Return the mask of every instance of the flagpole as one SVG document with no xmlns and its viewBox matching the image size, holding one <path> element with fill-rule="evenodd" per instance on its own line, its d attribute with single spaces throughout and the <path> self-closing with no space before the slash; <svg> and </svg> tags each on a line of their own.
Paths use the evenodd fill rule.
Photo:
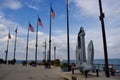
<svg viewBox="0 0 120 80">
<path fill-rule="evenodd" d="M 37 53 L 38 41 L 38 22 L 37 20 L 37 24 L 36 37 L 36 43 L 35 48 L 36 46 L 35 55 L 35 66 L 37 66 Z M 38 17 L 39 19 L 39 14 Z"/>
<path fill-rule="evenodd" d="M 7 45 L 7 50 L 4 52 L 6 53 L 5 60 L 6 62 L 5 63 L 7 64 L 8 52 L 9 42 L 9 38 L 8 36 Z"/>
<path fill-rule="evenodd" d="M 107 77 L 111 76 L 109 74 L 109 70 L 108 65 L 109 67 L 108 62 L 108 58 L 107 49 L 106 36 L 105 32 L 104 19 L 104 14 L 102 10 L 102 5 L 101 0 L 99 0 L 99 4 L 100 14 L 100 18 L 99 16 L 101 23 L 102 31 L 103 39 L 104 51 L 105 65 L 105 71 L 106 77 Z"/>
<path fill-rule="evenodd" d="M 14 32 L 16 33 L 15 38 L 14 50 L 14 58 L 13 59 L 15 60 L 16 48 L 17 36 L 17 31 Z M 18 26 L 16 29 L 17 30 Z"/>
<path fill-rule="evenodd" d="M 69 65 L 70 65 L 70 56 L 69 43 L 69 19 L 68 6 L 68 0 L 67 0 L 66 5 L 67 17 L 67 53 L 68 61 L 68 65 Z M 69 66 L 68 66 L 68 71 L 70 71 L 70 70 Z"/>
<path fill-rule="evenodd" d="M 49 61 L 48 59 L 49 64 L 49 68 L 51 68 L 51 63 L 50 65 L 51 59 L 51 3 L 50 5 L 50 24 L 49 37 Z"/>
<path fill-rule="evenodd" d="M 28 25 L 28 30 L 27 37 L 27 41 L 26 52 L 26 65 L 27 67 L 28 59 L 28 48 L 29 36 L 29 27 Z M 30 22 L 29 23 L 30 25 Z"/>
<path fill-rule="evenodd" d="M 9 28 L 8 38 L 7 43 L 7 50 L 5 52 L 6 54 L 5 59 L 6 63 L 5 61 L 6 65 L 7 63 L 8 51 L 9 43 L 9 39 L 11 39 L 10 30 Z"/>
<path fill-rule="evenodd" d="M 46 58 L 46 38 L 44 43 L 43 41 L 44 45 L 42 46 L 45 47 L 45 61 L 47 61 Z"/>
<path fill-rule="evenodd" d="M 54 62 L 56 59 L 56 47 L 54 45 Z"/>
</svg>

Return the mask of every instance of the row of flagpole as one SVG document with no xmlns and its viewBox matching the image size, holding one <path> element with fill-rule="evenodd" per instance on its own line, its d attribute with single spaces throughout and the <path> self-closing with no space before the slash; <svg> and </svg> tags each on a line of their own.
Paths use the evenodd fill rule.
<svg viewBox="0 0 120 80">
<path fill-rule="evenodd" d="M 53 9 L 52 10 L 52 6 L 50 3 L 50 23 L 49 36 L 49 53 L 48 60 L 49 64 L 51 61 L 51 20 L 55 18 L 55 13 Z M 39 15 L 36 16 L 38 17 L 37 24 L 36 34 L 36 38 L 35 51 L 35 66 L 37 63 L 37 54 L 38 40 L 38 26 L 43 26 L 41 19 L 40 20 Z M 29 24 L 28 28 L 27 37 L 26 52 L 26 64 L 27 66 L 28 58 L 28 51 L 29 37 L 29 30 L 32 32 L 34 32 L 34 29 L 30 22 L 27 24 Z M 7 50 L 5 51 L 6 53 L 6 60 L 5 58 L 7 64 L 8 47 L 9 45 L 9 39 L 11 39 L 10 30 L 9 31 L 7 43 Z M 17 34 L 17 30 L 18 26 L 15 31 L 16 33 L 15 38 L 14 51 L 14 58 L 12 59 L 15 59 L 16 48 Z M 68 18 L 68 0 L 66 0 L 67 2 L 67 7 L 66 5 L 67 9 L 66 7 L 67 10 L 67 29 L 70 29 L 68 27 L 69 27 L 68 23 L 69 25 Z M 69 52 L 69 40 L 68 42 L 68 54 Z M 70 33 L 67 33 L 67 37 L 69 34 Z M 50 69 L 50 64 L 49 66 Z M 67 38 L 69 38 L 68 36 Z M 69 60 L 69 56 L 68 59 Z M 69 63 L 69 61 L 67 62 Z"/>
<path fill-rule="evenodd" d="M 37 53 L 38 41 L 38 26 L 43 26 L 41 19 L 40 20 L 39 15 L 36 16 L 38 17 L 37 24 L 36 37 L 35 52 L 35 67 L 37 64 Z M 32 32 L 34 32 L 34 29 L 30 22 L 29 23 L 27 36 L 27 40 L 26 53 L 26 65 L 27 67 L 28 59 L 28 50 L 29 38 L 29 30 Z"/>
<path fill-rule="evenodd" d="M 5 51 L 6 55 L 5 56 L 5 63 L 7 64 L 8 55 L 9 43 L 9 39 L 11 39 L 10 28 L 9 30 L 7 42 L 7 49 Z M 15 38 L 14 51 L 13 60 L 15 60 L 16 48 L 17 36 L 17 30 L 18 26 L 15 30 L 16 36 L 15 34 Z"/>
<path fill-rule="evenodd" d="M 37 64 L 37 47 L 38 47 L 38 26 L 43 26 L 41 19 L 39 18 L 39 15 L 36 16 L 38 17 L 38 20 L 37 20 L 37 30 L 36 30 L 36 44 L 35 44 L 35 64 Z M 28 32 L 27 32 L 27 44 L 26 44 L 26 64 L 28 62 L 28 44 L 29 44 L 29 29 L 31 32 L 34 32 L 34 29 L 33 26 L 31 25 L 30 20 L 28 24 L 30 25 L 28 26 Z M 50 4 L 50 35 L 49 35 L 49 55 L 51 54 L 51 16 L 54 19 L 55 16 L 55 12 L 53 11 L 51 4 Z M 6 56 L 5 56 L 5 60 L 7 64 L 7 57 L 8 57 L 8 47 L 9 47 L 9 39 L 11 39 L 10 29 L 9 29 L 9 33 L 8 33 L 8 40 L 7 40 L 7 50 L 5 50 Z M 18 27 L 15 30 L 16 35 L 15 35 L 15 44 L 14 44 L 14 56 L 13 56 L 13 59 L 15 59 L 15 54 L 16 54 L 17 31 Z M 49 56 L 49 60 L 48 61 L 50 61 L 50 56 Z M 26 65 L 27 65 L 27 64 Z"/>
<path fill-rule="evenodd" d="M 7 61 L 8 51 L 9 43 L 9 39 L 11 39 L 10 30 L 9 28 L 8 38 L 7 43 L 7 49 L 5 51 L 6 55 L 5 56 L 5 62 L 7 65 Z"/>
</svg>

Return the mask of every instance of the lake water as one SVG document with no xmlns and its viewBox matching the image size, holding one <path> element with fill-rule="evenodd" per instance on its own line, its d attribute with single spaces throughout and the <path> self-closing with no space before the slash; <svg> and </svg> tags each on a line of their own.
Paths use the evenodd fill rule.
<svg viewBox="0 0 120 80">
<path fill-rule="evenodd" d="M 120 59 L 110 59 L 108 60 L 109 64 L 112 64 L 115 69 L 120 70 Z M 98 66 L 99 65 L 95 65 L 96 67 L 100 67 L 98 68 L 102 70 L 105 62 L 104 59 L 95 59 L 94 62 L 94 64 L 101 64 Z M 70 63 L 76 63 L 76 61 L 74 60 L 70 60 Z M 66 63 L 67 61 L 68 60 L 63 60 L 62 63 Z"/>
<path fill-rule="evenodd" d="M 120 70 L 120 59 L 110 59 L 108 60 L 109 64 L 113 64 L 115 66 L 112 66 L 118 70 Z M 102 69 L 104 65 L 103 66 L 104 62 L 104 59 L 95 59 L 94 62 L 94 64 L 103 64 L 98 66 L 101 68 Z M 23 60 L 17 60 L 16 62 L 17 64 L 21 64 Z M 70 60 L 70 63 L 76 63 L 76 61 L 74 60 Z M 62 60 L 62 63 L 67 63 L 67 60 Z M 28 60 L 28 63 L 32 61 L 34 60 Z M 39 64 L 41 61 L 42 60 L 38 60 Z M 117 67 L 117 65 L 118 65 L 118 66 Z"/>
</svg>

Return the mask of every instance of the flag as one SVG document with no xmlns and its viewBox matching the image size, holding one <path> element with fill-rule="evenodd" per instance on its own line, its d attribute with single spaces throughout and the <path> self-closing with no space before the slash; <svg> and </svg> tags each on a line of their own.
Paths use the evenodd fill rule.
<svg viewBox="0 0 120 80">
<path fill-rule="evenodd" d="M 15 33 L 17 33 L 17 27 L 15 30 Z"/>
<path fill-rule="evenodd" d="M 43 26 L 41 19 L 38 17 L 38 24 L 39 26 Z"/>
<path fill-rule="evenodd" d="M 51 6 L 51 16 L 54 20 L 55 14 L 55 13 L 53 9 L 52 8 Z"/>
<path fill-rule="evenodd" d="M 34 29 L 30 23 L 29 25 L 29 29 L 33 32 L 34 32 Z"/>
<path fill-rule="evenodd" d="M 8 38 L 11 39 L 10 31 L 8 34 Z"/>
</svg>

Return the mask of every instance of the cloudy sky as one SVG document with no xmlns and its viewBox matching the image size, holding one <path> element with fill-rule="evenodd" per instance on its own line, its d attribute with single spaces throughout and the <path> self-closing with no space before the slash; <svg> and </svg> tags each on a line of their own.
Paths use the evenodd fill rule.
<svg viewBox="0 0 120 80">
<path fill-rule="evenodd" d="M 5 58 L 5 51 L 7 47 L 7 43 L 9 28 L 10 28 L 11 35 L 12 39 L 10 39 L 8 55 L 8 59 L 13 59 L 14 48 L 15 36 L 15 30 L 18 25 L 18 28 L 17 47 L 16 54 L 16 59 L 20 60 L 25 59 L 26 52 L 26 48 L 28 23 L 30 20 L 30 22 L 34 28 L 35 32 L 30 32 L 29 43 L 29 54 L 28 59 L 30 59 L 34 60 L 35 52 L 35 45 L 36 33 L 37 17 L 38 13 L 43 23 L 43 27 L 39 27 L 38 44 L 38 59 L 42 60 L 43 58 L 43 53 L 44 49 L 43 44 L 46 38 L 47 43 L 48 44 L 49 36 L 49 25 L 50 3 L 51 3 L 56 16 L 54 20 L 52 20 L 52 58 L 53 60 L 54 46 L 56 46 L 56 48 L 57 58 L 62 59 L 67 59 L 67 43 L 66 16 L 66 0 L 0 0 L 0 51 L 0 58 Z M 99 19 L 99 11 L 98 0 L 70 0 L 69 3 L 69 7 L 70 37 L 70 57 L 71 59 L 75 59 L 75 52 L 77 41 L 77 35 L 81 26 L 84 27 L 85 33 L 86 33 L 85 37 L 86 53 L 87 51 L 87 46 L 90 40 L 93 40 L 95 52 L 95 59 L 102 59 L 104 58 L 103 47 L 102 36 L 101 25 Z M 105 25 L 107 41 L 108 55 L 109 58 L 120 58 L 120 1 L 118 0 L 102 0 L 103 11 L 105 14 Z M 48 46 L 47 44 L 47 50 L 48 50 Z"/>
</svg>

